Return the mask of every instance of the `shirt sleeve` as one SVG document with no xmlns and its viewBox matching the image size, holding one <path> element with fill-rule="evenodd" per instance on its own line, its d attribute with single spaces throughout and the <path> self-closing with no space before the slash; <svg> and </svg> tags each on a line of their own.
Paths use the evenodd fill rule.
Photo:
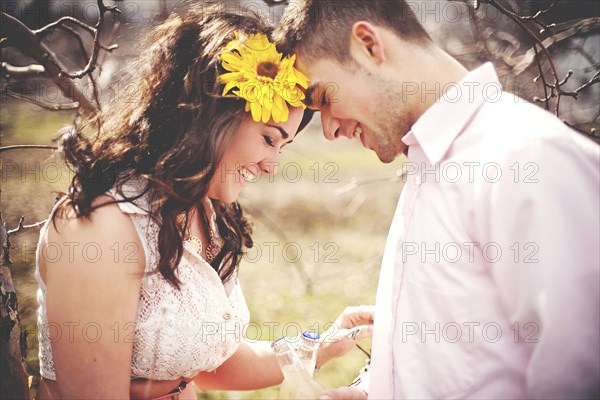
<svg viewBox="0 0 600 400">
<path fill-rule="evenodd" d="M 359 374 L 355 380 L 348 386 L 358 388 L 364 391 L 367 395 L 367 397 L 369 392 L 370 378 L 370 372 L 371 371 L 367 370 Z"/>
<path fill-rule="evenodd" d="M 508 153 L 502 164 L 502 180 L 487 183 L 483 191 L 487 198 L 479 213 L 482 221 L 483 237 L 503 251 L 500 258 L 489 265 L 493 279 L 497 286 L 501 302 L 518 336 L 514 338 L 530 352 L 526 372 L 527 398 L 585 398 L 598 396 L 600 376 L 600 272 L 600 211 L 600 158 L 598 146 L 584 138 L 558 137 L 551 140 L 533 139 Z"/>
</svg>

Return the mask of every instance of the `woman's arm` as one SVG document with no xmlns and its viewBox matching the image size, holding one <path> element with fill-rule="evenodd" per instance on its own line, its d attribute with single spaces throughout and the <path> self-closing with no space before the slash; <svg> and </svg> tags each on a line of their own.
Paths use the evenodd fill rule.
<svg viewBox="0 0 600 400">
<path fill-rule="evenodd" d="M 60 398 L 129 398 L 132 351 L 132 337 L 136 316 L 141 280 L 145 262 L 142 247 L 132 222 L 128 216 L 122 213 L 115 203 L 92 211 L 90 220 L 82 218 L 56 219 L 57 230 L 50 224 L 44 245 L 47 249 L 41 251 L 40 271 L 47 287 L 46 298 L 50 340 Z"/>
<path fill-rule="evenodd" d="M 263 342 L 265 341 L 250 343 L 242 341 L 237 351 L 219 367 L 214 372 L 202 372 L 196 377 L 194 381 L 197 386 L 203 390 L 252 390 L 277 385 L 283 380 L 283 376 L 269 342 Z"/>
<path fill-rule="evenodd" d="M 284 379 L 269 342 L 242 342 L 235 354 L 213 372 L 201 372 L 195 379 L 195 384 L 203 390 L 250 390 L 263 388 L 279 384 Z M 318 352 L 317 365 L 321 366 L 330 360 L 344 355 L 355 345 L 358 340 L 371 336 L 370 325 L 373 321 L 373 306 L 362 306 L 360 307 L 348 307 L 336 320 L 334 326 L 323 335 L 323 340 Z M 353 336 L 351 329 L 360 327 Z"/>
</svg>

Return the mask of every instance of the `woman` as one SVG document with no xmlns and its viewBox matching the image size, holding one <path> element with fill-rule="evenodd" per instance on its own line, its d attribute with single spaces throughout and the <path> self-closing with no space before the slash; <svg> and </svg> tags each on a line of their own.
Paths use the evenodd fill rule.
<svg viewBox="0 0 600 400">
<path fill-rule="evenodd" d="M 62 142 L 62 154 L 75 173 L 67 194 L 54 205 L 49 223 L 41 230 L 36 272 L 40 286 L 38 315 L 41 381 L 37 398 L 196 398 L 191 381 L 203 389 L 254 389 L 278 384 L 283 378 L 268 343 L 246 343 L 241 337 L 250 317 L 237 278 L 237 268 L 245 248 L 252 247 L 251 230 L 236 199 L 241 189 L 261 173 L 275 173 L 280 151 L 307 122 L 302 101 L 308 79 L 293 67 L 294 57 L 281 58 L 267 38 L 272 29 L 255 14 L 226 12 L 195 5 L 183 15 L 174 15 L 155 30 L 138 65 L 137 97 L 120 103 L 103 116 L 98 132 L 68 134 Z M 347 352 L 359 337 L 346 338 L 347 328 L 369 323 L 372 314 L 349 308 L 340 318 L 339 342 L 322 344 L 318 365 Z"/>
</svg>

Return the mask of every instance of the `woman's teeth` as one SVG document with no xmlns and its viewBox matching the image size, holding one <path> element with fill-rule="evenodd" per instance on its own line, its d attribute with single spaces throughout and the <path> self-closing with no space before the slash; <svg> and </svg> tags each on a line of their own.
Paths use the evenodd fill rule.
<svg viewBox="0 0 600 400">
<path fill-rule="evenodd" d="M 240 173 L 247 182 L 249 182 L 253 180 L 256 176 L 255 174 L 246 168 L 245 167 L 241 167 L 239 170 Z"/>
</svg>

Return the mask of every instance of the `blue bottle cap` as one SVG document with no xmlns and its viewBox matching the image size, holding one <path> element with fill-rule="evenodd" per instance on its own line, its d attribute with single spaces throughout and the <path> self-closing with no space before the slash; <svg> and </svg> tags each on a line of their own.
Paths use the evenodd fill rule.
<svg viewBox="0 0 600 400">
<path fill-rule="evenodd" d="M 277 339 L 273 342 L 272 341 L 272 345 L 274 345 L 279 342 L 283 340 L 288 341 L 288 337 L 286 336 L 282 336 L 284 337 L 281 337 Z"/>
<path fill-rule="evenodd" d="M 306 331 L 302 333 L 302 336 L 307 339 L 313 341 L 319 341 L 320 337 L 320 336 L 317 332 L 313 331 Z"/>
<path fill-rule="evenodd" d="M 289 348 L 290 346 L 289 338 L 286 336 L 284 336 L 280 338 L 271 343 L 271 348 L 273 349 Z"/>
</svg>

